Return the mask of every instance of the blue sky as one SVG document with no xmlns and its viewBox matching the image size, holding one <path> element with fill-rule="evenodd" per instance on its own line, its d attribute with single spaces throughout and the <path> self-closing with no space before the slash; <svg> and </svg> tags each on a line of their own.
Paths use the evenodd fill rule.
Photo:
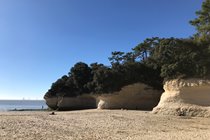
<svg viewBox="0 0 210 140">
<path fill-rule="evenodd" d="M 188 37 L 194 33 L 195 29 L 188 22 L 196 17 L 194 12 L 200 9 L 202 0 L 0 0 L 0 99 L 42 99 L 45 93 L 54 81 L 63 75 L 68 73 L 71 67 L 78 61 L 82 61 L 88 64 L 95 62 L 103 63 L 109 65 L 108 58 L 112 51 L 120 50 L 121 51 L 129 51 L 147 37 L 176 37 L 183 38 Z"/>
</svg>

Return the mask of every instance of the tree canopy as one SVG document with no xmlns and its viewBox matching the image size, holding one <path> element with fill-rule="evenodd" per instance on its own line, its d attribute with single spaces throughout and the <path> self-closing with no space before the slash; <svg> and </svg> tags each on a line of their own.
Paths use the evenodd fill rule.
<svg viewBox="0 0 210 140">
<path fill-rule="evenodd" d="M 197 11 L 196 14 L 198 17 L 193 20 L 190 21 L 191 24 L 196 27 L 197 31 L 196 35 L 195 33 L 195 39 L 196 37 L 197 41 L 202 42 L 208 42 L 209 44 L 210 40 L 210 0 L 206 0 L 202 3 L 202 6 L 201 10 Z"/>
<path fill-rule="evenodd" d="M 207 0 L 203 2 L 201 11 L 195 12 L 199 17 L 189 22 L 196 27 L 197 31 L 196 35 L 192 38 L 181 39 L 179 38 L 158 38 L 160 37 L 147 38 L 142 42 L 140 43 L 129 52 L 114 51 L 109 58 L 111 66 L 106 66 L 102 64 L 94 63 L 89 65 L 83 62 L 76 63 L 70 70 L 68 74 L 63 76 L 53 83 L 51 87 L 45 95 L 51 97 L 58 97 L 62 96 L 74 97 L 83 94 L 92 94 L 111 93 L 119 90 L 124 86 L 139 82 L 146 84 L 156 89 L 162 89 L 164 79 L 165 80 L 179 78 L 189 78 L 193 77 L 200 78 L 210 78 L 210 0 Z"/>
</svg>

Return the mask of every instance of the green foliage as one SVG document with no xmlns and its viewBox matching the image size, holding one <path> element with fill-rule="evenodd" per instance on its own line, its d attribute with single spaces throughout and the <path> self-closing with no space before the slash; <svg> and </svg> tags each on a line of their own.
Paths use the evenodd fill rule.
<svg viewBox="0 0 210 140">
<path fill-rule="evenodd" d="M 209 62 L 210 56 L 208 52 L 204 46 L 199 46 L 191 40 L 189 39 L 181 39 L 169 38 L 167 39 L 160 39 L 158 43 L 156 45 L 152 50 L 150 55 L 151 55 L 147 63 L 151 65 L 155 68 L 157 68 L 161 70 L 160 76 L 164 78 L 165 79 L 182 78 L 193 77 L 204 77 L 202 78 L 208 77 L 209 69 Z"/>
<path fill-rule="evenodd" d="M 134 62 L 132 63 L 126 63 L 123 65 L 124 71 L 123 76 L 124 74 L 124 79 L 122 79 L 123 83 L 121 86 L 121 87 L 127 85 L 139 82 L 143 83 L 152 87 L 156 89 L 162 89 L 162 83 L 163 79 L 160 76 L 159 72 L 144 63 L 138 62 Z"/>
<path fill-rule="evenodd" d="M 102 64 L 101 64 L 93 63 L 95 64 L 91 64 L 93 79 L 89 84 L 90 86 L 91 84 L 91 88 L 88 88 L 91 90 L 92 88 L 92 92 L 99 93 L 106 92 L 110 91 L 110 88 L 112 88 L 112 84 L 111 86 L 112 81 L 110 81 L 110 79 L 112 75 L 111 69 L 107 67 Z"/>
<path fill-rule="evenodd" d="M 156 45 L 159 40 L 159 38 L 157 37 L 152 37 L 154 38 L 149 38 L 145 39 L 142 43 L 139 44 L 134 48 L 133 49 L 135 57 L 135 58 L 139 58 L 139 59 L 144 61 L 145 60 L 147 59 L 150 54 L 152 49 L 154 46 L 155 45 Z"/>
<path fill-rule="evenodd" d="M 69 85 L 69 77 L 65 75 L 63 77 L 59 79 L 55 82 L 53 83 L 51 87 L 45 95 L 46 97 L 50 97 L 55 96 L 53 97 L 57 96 L 55 97 L 62 96 L 68 96 L 72 97 L 73 96 L 78 96 L 74 93 L 76 92 L 72 92 L 73 87 L 74 87 L 73 85 Z"/>
<path fill-rule="evenodd" d="M 64 76 L 51 85 L 51 89 L 47 92 L 46 96 L 65 96 L 72 97 L 80 95 L 85 93 L 90 94 L 109 93 L 120 90 L 124 86 L 139 82 L 149 85 L 156 89 L 161 89 L 163 80 L 178 78 L 198 77 L 205 78 L 210 78 L 210 48 L 203 44 L 198 44 L 192 40 L 188 39 L 164 38 L 152 38 L 147 40 L 140 44 L 147 43 L 147 57 L 146 57 L 140 61 L 136 61 L 137 57 L 137 51 L 141 52 L 146 50 L 139 49 L 140 45 L 133 49 L 133 52 L 126 53 L 122 52 L 114 52 L 110 58 L 112 66 L 110 67 L 105 66 L 102 64 L 94 63 L 89 66 L 83 62 L 79 62 L 72 67 L 69 73 L 69 76 Z"/>
<path fill-rule="evenodd" d="M 114 64 L 118 64 L 122 63 L 123 59 L 124 52 L 118 51 L 114 51 L 116 52 L 112 52 L 112 56 L 108 58 L 112 65 Z"/>
<path fill-rule="evenodd" d="M 205 0 L 202 4 L 202 9 L 196 12 L 197 18 L 191 21 L 190 20 L 191 25 L 195 26 L 197 30 L 197 33 L 195 35 L 195 39 L 200 42 L 209 42 L 210 38 L 210 0 Z"/>
<path fill-rule="evenodd" d="M 66 75 L 59 79 L 54 83 L 53 83 L 51 87 L 48 91 L 45 96 L 49 97 L 54 96 L 59 97 L 63 96 L 70 97 L 74 97 L 80 95 L 84 93 L 88 93 L 89 92 L 88 85 L 88 81 L 89 83 L 92 79 L 92 76 L 90 67 L 86 64 L 82 62 L 77 62 L 71 69 L 69 73 L 69 76 L 66 76 Z"/>
<path fill-rule="evenodd" d="M 82 62 L 78 62 L 78 63 L 74 65 L 75 66 L 71 68 L 69 75 L 71 77 L 74 84 L 79 93 L 82 94 L 84 92 L 89 92 L 86 84 L 90 81 L 92 80 L 91 70 L 89 66 L 86 64 Z"/>
</svg>

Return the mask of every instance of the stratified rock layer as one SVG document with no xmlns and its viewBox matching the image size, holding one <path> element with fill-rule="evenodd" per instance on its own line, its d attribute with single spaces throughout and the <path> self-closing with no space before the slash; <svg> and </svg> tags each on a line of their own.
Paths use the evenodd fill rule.
<svg viewBox="0 0 210 140">
<path fill-rule="evenodd" d="M 153 113 L 164 114 L 170 115 L 189 116 L 210 117 L 210 82 L 209 80 L 195 79 L 180 79 L 182 80 L 174 79 L 176 80 L 172 80 L 165 82 L 164 87 L 165 92 L 162 95 L 159 104 L 153 109 Z"/>
</svg>

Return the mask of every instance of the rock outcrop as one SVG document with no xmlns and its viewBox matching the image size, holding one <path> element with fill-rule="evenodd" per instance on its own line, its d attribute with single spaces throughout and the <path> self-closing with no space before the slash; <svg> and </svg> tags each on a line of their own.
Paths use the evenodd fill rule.
<svg viewBox="0 0 210 140">
<path fill-rule="evenodd" d="M 179 80 L 175 79 L 177 80 L 172 80 L 165 82 L 164 87 L 165 92 L 162 95 L 159 104 L 153 109 L 153 113 L 164 114 L 170 115 L 189 116 L 191 116 L 210 117 L 210 82 L 209 80 L 195 79 L 190 79 L 182 80 L 184 79 Z"/>
<path fill-rule="evenodd" d="M 141 83 L 135 83 L 137 84 L 130 85 L 123 87 L 121 91 L 109 94 L 93 95 L 95 96 L 89 95 L 84 95 L 86 94 L 76 97 L 53 97 L 45 96 L 44 98 L 48 107 L 54 110 L 65 110 L 86 109 L 92 109 L 96 108 L 101 109 L 131 109 L 148 110 L 152 110 L 158 103 L 159 102 L 162 91 L 152 89 L 152 88 Z"/>
<path fill-rule="evenodd" d="M 136 83 L 136 84 L 125 86 L 121 91 L 110 94 L 102 94 L 102 95 L 97 97 L 98 107 L 98 109 L 131 109 L 148 110 L 152 110 L 158 103 L 159 102 L 162 91 L 152 89 L 152 88 L 141 83 Z"/>
<path fill-rule="evenodd" d="M 89 95 L 80 95 L 82 96 L 72 97 L 44 97 L 46 101 L 46 103 L 48 106 L 50 108 L 54 110 L 69 110 L 86 109 L 92 109 L 96 108 L 96 102 L 95 98 Z"/>
<path fill-rule="evenodd" d="M 54 110 L 56 110 L 58 108 L 57 103 L 58 105 L 58 100 L 61 100 L 57 97 L 52 97 L 44 96 L 45 101 L 48 107 Z"/>
</svg>

